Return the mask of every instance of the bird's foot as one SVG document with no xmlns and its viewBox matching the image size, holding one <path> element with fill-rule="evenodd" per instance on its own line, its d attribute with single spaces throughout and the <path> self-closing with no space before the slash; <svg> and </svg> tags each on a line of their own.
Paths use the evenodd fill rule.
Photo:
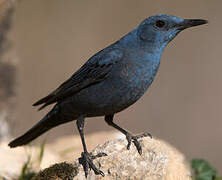
<svg viewBox="0 0 222 180">
<path fill-rule="evenodd" d="M 132 134 L 128 133 L 126 134 L 126 138 L 128 142 L 127 147 L 127 148 L 129 151 L 132 141 L 136 147 L 139 154 L 141 155 L 142 153 L 142 148 L 138 140 L 140 138 L 147 137 L 148 135 L 151 139 L 152 137 L 152 135 L 151 134 L 146 132 L 147 133 L 140 134 L 142 135 L 133 136 Z"/>
<path fill-rule="evenodd" d="M 82 151 L 81 156 L 79 159 L 79 162 L 83 167 L 85 174 L 86 178 L 87 178 L 89 170 L 89 169 L 91 170 L 92 169 L 96 175 L 100 175 L 99 174 L 103 176 L 105 176 L 103 172 L 96 167 L 93 162 L 93 160 L 99 157 L 107 156 L 107 154 L 102 152 L 103 153 L 98 153 L 98 154 L 94 156 L 94 155 L 91 154 L 93 153 L 83 152 Z"/>
</svg>

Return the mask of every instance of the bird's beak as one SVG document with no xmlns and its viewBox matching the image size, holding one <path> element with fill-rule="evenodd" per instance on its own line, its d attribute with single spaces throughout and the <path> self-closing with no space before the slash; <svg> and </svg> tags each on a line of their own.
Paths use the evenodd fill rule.
<svg viewBox="0 0 222 180">
<path fill-rule="evenodd" d="M 208 22 L 207 20 L 199 19 L 184 19 L 184 21 L 178 24 L 177 24 L 176 28 L 179 30 L 183 30 L 187 28 L 200 25 L 208 23 Z"/>
</svg>

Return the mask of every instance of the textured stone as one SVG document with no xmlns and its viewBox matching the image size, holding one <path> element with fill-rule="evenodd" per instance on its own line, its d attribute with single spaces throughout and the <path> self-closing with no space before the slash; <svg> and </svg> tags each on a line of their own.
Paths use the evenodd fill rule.
<svg viewBox="0 0 222 180">
<path fill-rule="evenodd" d="M 164 141 L 155 139 L 151 139 L 147 137 L 140 140 L 143 149 L 143 153 L 140 157 L 134 145 L 132 145 L 130 150 L 127 150 L 126 147 L 127 143 L 125 139 L 119 139 L 108 141 L 102 145 L 97 146 L 92 152 L 95 155 L 100 152 L 105 152 L 109 156 L 102 157 L 94 160 L 96 166 L 100 169 L 105 173 L 105 177 L 100 176 L 96 176 L 93 171 L 89 172 L 88 180 L 97 180 L 101 179 L 105 180 L 118 179 L 136 179 L 159 180 L 189 180 L 191 173 L 183 155 L 177 150 Z M 57 177 L 58 180 L 61 175 L 61 172 L 66 173 L 66 168 L 58 163 L 56 166 L 56 171 L 50 171 L 50 177 L 43 171 L 35 179 L 53 179 L 51 177 Z M 86 179 L 84 173 L 82 166 L 78 163 L 77 159 L 72 165 L 72 169 L 79 173 L 73 178 L 73 179 L 78 180 Z M 69 178 L 67 175 L 67 179 L 72 179 L 71 175 Z M 49 171 L 50 167 L 46 169 Z M 60 173 L 58 177 L 58 172 Z M 53 166 L 50 168 L 54 168 Z"/>
</svg>

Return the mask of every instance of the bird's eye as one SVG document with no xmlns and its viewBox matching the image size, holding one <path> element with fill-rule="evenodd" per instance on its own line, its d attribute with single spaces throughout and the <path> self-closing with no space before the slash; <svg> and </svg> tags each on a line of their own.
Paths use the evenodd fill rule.
<svg viewBox="0 0 222 180">
<path fill-rule="evenodd" d="M 155 26 L 159 28 L 160 28 L 164 27 L 165 23 L 164 21 L 160 20 L 159 20 L 155 22 Z"/>
</svg>

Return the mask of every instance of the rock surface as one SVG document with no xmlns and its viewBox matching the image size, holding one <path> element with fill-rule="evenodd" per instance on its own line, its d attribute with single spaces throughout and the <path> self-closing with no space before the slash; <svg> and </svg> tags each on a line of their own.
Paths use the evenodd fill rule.
<svg viewBox="0 0 222 180">
<path fill-rule="evenodd" d="M 183 155 L 177 150 L 173 147 L 167 143 L 161 140 L 155 139 L 150 139 L 148 136 L 140 140 L 143 150 L 142 156 L 139 155 L 134 145 L 131 145 L 130 151 L 126 149 L 127 141 L 124 139 L 117 139 L 110 141 L 108 141 L 102 145 L 97 146 L 92 152 L 95 155 L 100 152 L 104 152 L 109 156 L 102 157 L 94 160 L 96 166 L 100 169 L 105 173 L 105 177 L 100 176 L 96 176 L 91 170 L 89 174 L 87 180 L 97 180 L 102 179 L 106 180 L 117 179 L 131 179 L 164 180 L 186 180 L 191 179 L 191 173 Z M 84 172 L 82 166 L 78 163 L 77 159 L 74 163 L 62 163 L 53 165 L 53 166 L 42 171 L 34 178 L 35 180 L 46 179 L 62 179 L 73 180 L 71 179 L 80 180 L 85 179 Z"/>
</svg>

